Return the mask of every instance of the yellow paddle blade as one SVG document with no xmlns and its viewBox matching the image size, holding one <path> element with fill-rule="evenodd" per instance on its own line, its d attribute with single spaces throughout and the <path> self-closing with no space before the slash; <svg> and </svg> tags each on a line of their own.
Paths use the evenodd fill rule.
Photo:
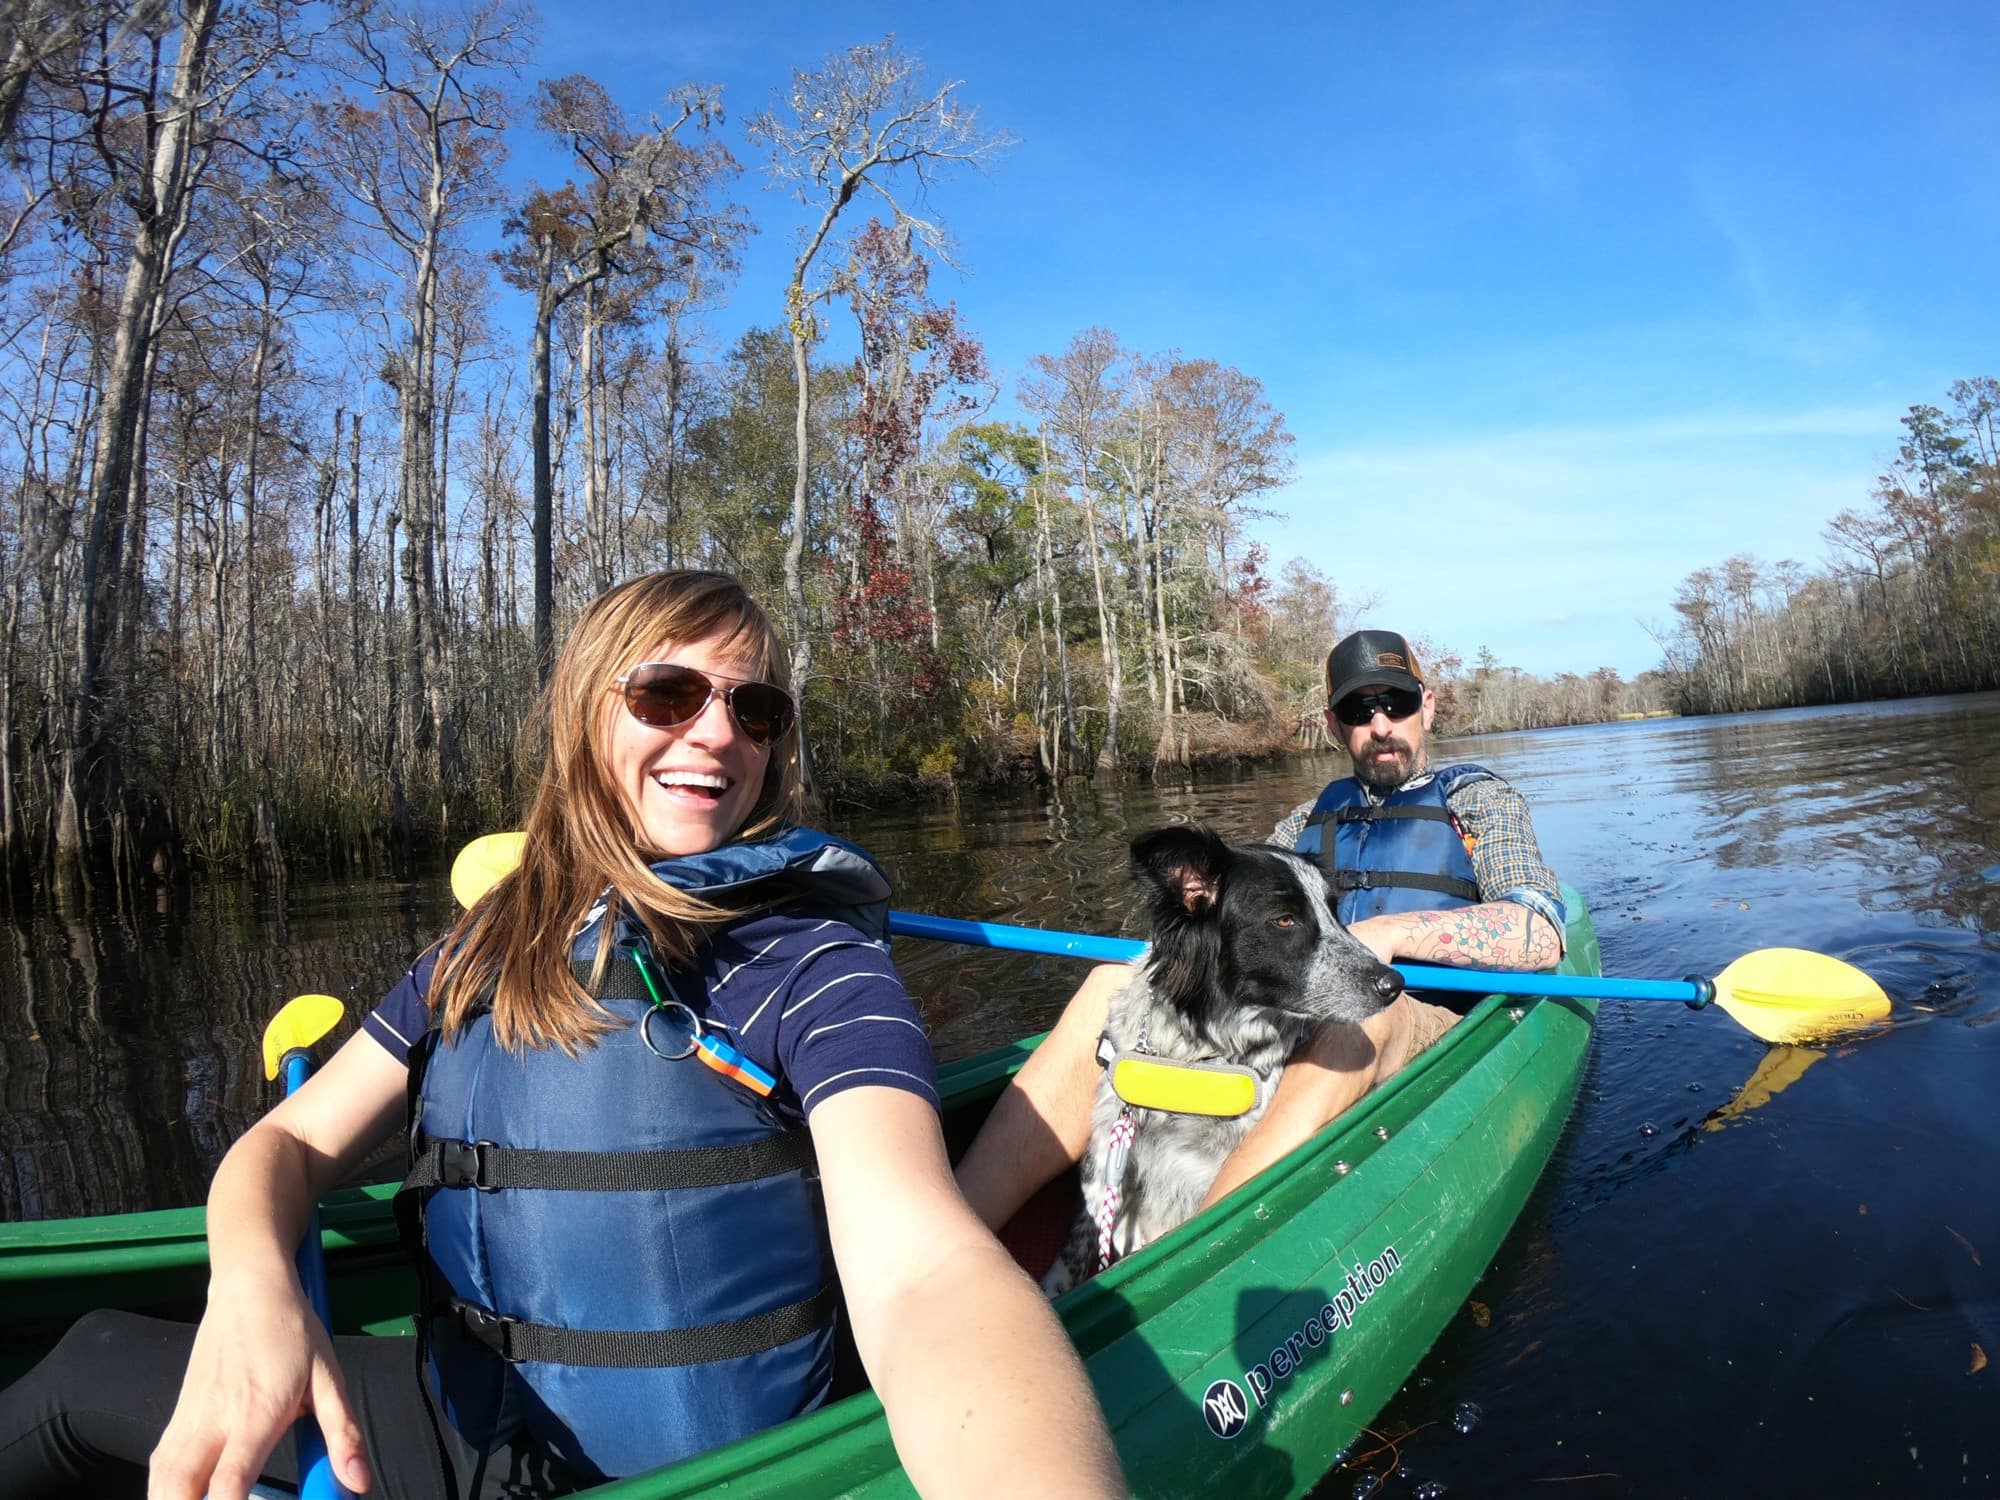
<svg viewBox="0 0 2000 1500">
<path fill-rule="evenodd" d="M 1888 1017 L 1891 1003 L 1878 984 L 1860 969 L 1824 954 L 1792 948 L 1773 948 L 1750 952 L 1732 963 L 1715 977 L 1716 1003 L 1748 1030 L 1766 1041 L 1792 1043 L 1857 1029 Z"/>
<path fill-rule="evenodd" d="M 525 837 L 520 831 L 485 834 L 469 842 L 455 859 L 450 876 L 451 891 L 462 907 L 469 908 L 496 883 L 519 864 Z"/>
<path fill-rule="evenodd" d="M 344 1003 L 336 997 L 323 994 L 304 994 L 289 1001 L 266 1027 L 263 1037 L 263 1059 L 267 1080 L 276 1079 L 285 1056 L 294 1050 L 311 1047 L 338 1025 L 344 1014 Z"/>
</svg>

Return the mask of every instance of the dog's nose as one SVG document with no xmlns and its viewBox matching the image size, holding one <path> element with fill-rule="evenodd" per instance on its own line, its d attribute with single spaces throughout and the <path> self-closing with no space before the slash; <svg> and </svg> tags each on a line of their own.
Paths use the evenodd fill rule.
<svg viewBox="0 0 2000 1500">
<path fill-rule="evenodd" d="M 1402 978 L 1395 970 L 1385 967 L 1376 978 L 1374 982 L 1374 989 L 1384 1003 L 1392 1001 L 1402 993 L 1405 987 Z"/>
</svg>

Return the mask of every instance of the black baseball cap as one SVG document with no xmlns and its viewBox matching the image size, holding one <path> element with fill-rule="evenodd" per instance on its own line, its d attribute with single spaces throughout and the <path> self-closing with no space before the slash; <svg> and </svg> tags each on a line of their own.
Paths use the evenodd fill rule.
<svg viewBox="0 0 2000 1500">
<path fill-rule="evenodd" d="M 1377 684 L 1422 691 L 1425 687 L 1420 663 L 1403 635 L 1383 630 L 1360 630 L 1347 635 L 1328 654 L 1325 669 L 1330 706 L 1360 688 Z"/>
</svg>

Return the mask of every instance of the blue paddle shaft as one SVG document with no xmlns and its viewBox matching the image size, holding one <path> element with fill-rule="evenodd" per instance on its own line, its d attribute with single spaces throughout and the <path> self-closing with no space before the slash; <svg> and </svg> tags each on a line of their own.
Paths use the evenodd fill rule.
<svg viewBox="0 0 2000 1500">
<path fill-rule="evenodd" d="M 349 1500 L 348 1492 L 335 1478 L 318 1423 L 306 1416 L 294 1428 L 297 1463 L 301 1475 L 300 1500 Z M 331 1330 L 329 1292 L 321 1239 L 321 1220 L 316 1202 L 295 1259 L 303 1290 L 323 1326 Z M 282 1067 L 287 1097 L 304 1085 L 310 1070 L 310 1061 L 304 1050 L 295 1050 L 284 1056 Z"/>
<path fill-rule="evenodd" d="M 1144 954 L 1145 944 L 1133 940 L 1064 932 L 1007 924 L 959 920 L 898 911 L 889 913 L 889 929 L 895 935 L 1106 962 L 1130 962 Z"/>
<path fill-rule="evenodd" d="M 1394 967 L 1412 989 L 1482 994 L 1497 991 L 1518 995 L 1697 1002 L 1704 998 L 1692 981 L 1660 981 L 1468 969 L 1407 963 Z M 1061 932 L 1008 924 L 967 921 L 892 910 L 888 926 L 894 935 L 1105 962 L 1131 962 L 1142 956 L 1146 945 L 1134 940 Z"/>
</svg>

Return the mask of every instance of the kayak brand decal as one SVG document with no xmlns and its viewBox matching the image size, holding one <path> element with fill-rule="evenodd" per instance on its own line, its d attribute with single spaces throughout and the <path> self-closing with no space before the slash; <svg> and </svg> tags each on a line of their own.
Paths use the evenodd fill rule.
<svg viewBox="0 0 2000 1500">
<path fill-rule="evenodd" d="M 1232 1439 L 1248 1425 L 1249 1412 L 1243 1388 L 1260 1411 L 1271 1403 L 1275 1386 L 1290 1377 L 1337 1334 L 1351 1329 L 1364 1306 L 1402 1267 L 1401 1257 L 1391 1245 L 1365 1264 L 1357 1261 L 1337 1292 L 1273 1349 L 1267 1357 L 1244 1372 L 1241 1382 L 1219 1378 L 1208 1387 L 1203 1399 L 1203 1414 L 1210 1431 L 1219 1438 Z"/>
<path fill-rule="evenodd" d="M 1237 1435 L 1248 1421 L 1248 1406 L 1243 1390 L 1234 1380 L 1223 1378 L 1212 1382 L 1204 1396 L 1203 1405 L 1204 1417 L 1212 1433 L 1219 1438 L 1228 1439 Z"/>
</svg>

